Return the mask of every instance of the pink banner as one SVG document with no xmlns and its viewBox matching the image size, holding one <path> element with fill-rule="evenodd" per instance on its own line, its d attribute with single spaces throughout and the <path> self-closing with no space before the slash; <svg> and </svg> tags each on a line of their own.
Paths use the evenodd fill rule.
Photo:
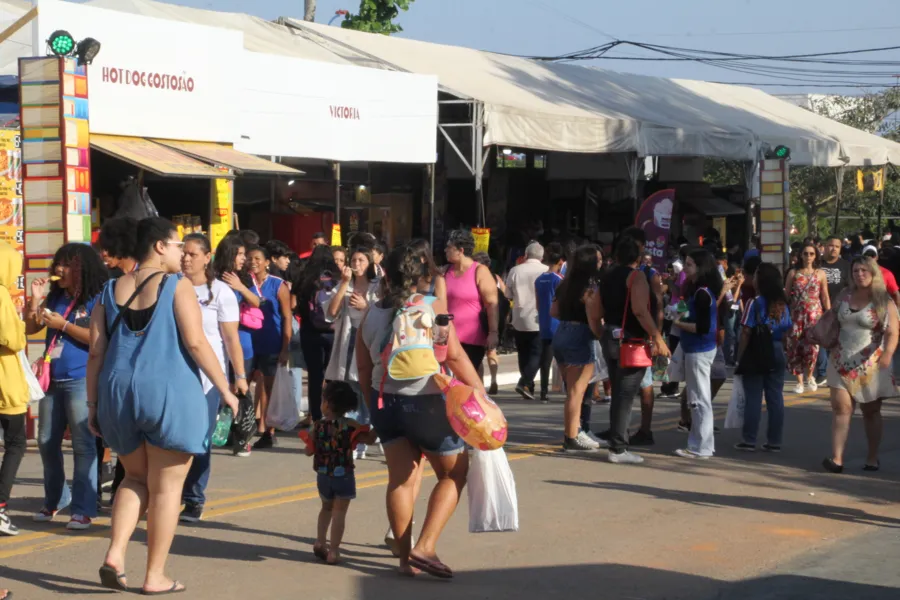
<svg viewBox="0 0 900 600">
<path fill-rule="evenodd" d="M 668 258 L 668 241 L 674 202 L 675 189 L 666 189 L 654 193 L 644 201 L 639 210 L 636 219 L 636 225 L 645 231 L 647 241 L 645 249 L 653 258 L 653 267 L 662 272 L 666 269 Z"/>
</svg>

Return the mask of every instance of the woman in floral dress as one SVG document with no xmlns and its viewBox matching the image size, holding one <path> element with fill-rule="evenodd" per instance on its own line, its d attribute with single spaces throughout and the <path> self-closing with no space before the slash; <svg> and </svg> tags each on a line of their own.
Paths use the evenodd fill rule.
<svg viewBox="0 0 900 600">
<path fill-rule="evenodd" d="M 898 317 L 897 308 L 886 291 L 884 281 L 878 266 L 872 258 L 860 257 L 852 261 L 850 286 L 837 300 L 837 318 L 840 330 L 838 344 L 831 350 L 827 372 L 827 380 L 830 388 L 833 413 L 832 436 L 833 455 L 823 461 L 824 469 L 839 474 L 843 469 L 843 454 L 855 405 L 860 404 L 869 448 L 863 470 L 876 472 L 879 468 L 878 452 L 883 428 L 880 405 L 885 398 L 900 397 L 892 375 L 891 365 L 898 338 Z"/>
<path fill-rule="evenodd" d="M 791 319 L 793 323 L 792 329 L 785 339 L 788 367 L 798 380 L 794 393 L 801 394 L 807 390 L 816 391 L 819 387 L 813 376 L 813 371 L 819 351 L 818 345 L 810 344 L 806 339 L 806 332 L 814 326 L 825 311 L 830 309 L 827 281 L 824 272 L 818 269 L 818 252 L 814 243 L 810 242 L 801 247 L 798 265 L 789 271 L 786 279 L 785 292 L 791 302 Z"/>
</svg>

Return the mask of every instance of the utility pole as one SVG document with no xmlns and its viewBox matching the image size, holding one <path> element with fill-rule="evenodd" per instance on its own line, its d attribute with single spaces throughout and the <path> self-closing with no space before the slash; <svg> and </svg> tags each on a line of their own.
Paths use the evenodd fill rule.
<svg viewBox="0 0 900 600">
<path fill-rule="evenodd" d="M 311 22 L 315 22 L 316 0 L 305 0 L 305 4 L 304 21 Z"/>
</svg>

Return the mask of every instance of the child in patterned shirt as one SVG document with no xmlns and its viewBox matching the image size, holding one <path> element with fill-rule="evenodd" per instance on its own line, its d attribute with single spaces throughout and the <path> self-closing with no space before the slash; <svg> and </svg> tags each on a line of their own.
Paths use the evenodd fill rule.
<svg viewBox="0 0 900 600">
<path fill-rule="evenodd" d="M 322 504 L 318 519 L 317 540 L 313 546 L 314 556 L 331 564 L 336 564 L 340 557 L 339 548 L 344 533 L 346 514 L 350 503 L 356 496 L 356 485 L 354 471 L 353 448 L 356 443 L 374 443 L 377 437 L 375 432 L 353 420 L 346 418 L 344 414 L 357 409 L 359 399 L 354 387 L 342 381 L 332 381 L 324 388 L 321 402 L 322 418 L 313 424 L 311 442 L 307 447 L 306 454 L 314 456 L 314 469 L 317 474 L 317 485 Z M 330 525 L 331 531 L 330 548 L 326 544 L 326 537 Z"/>
</svg>

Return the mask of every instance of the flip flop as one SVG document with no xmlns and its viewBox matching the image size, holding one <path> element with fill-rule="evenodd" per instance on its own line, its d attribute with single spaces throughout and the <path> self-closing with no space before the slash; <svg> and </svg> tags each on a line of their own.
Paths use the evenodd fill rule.
<svg viewBox="0 0 900 600">
<path fill-rule="evenodd" d="M 188 589 L 185 587 L 177 588 L 181 584 L 177 581 L 174 581 L 171 588 L 167 590 L 157 591 L 147 591 L 142 589 L 140 593 L 142 595 L 149 596 L 153 596 L 166 595 L 180 593 L 184 592 Z"/>
<path fill-rule="evenodd" d="M 118 591 L 128 591 L 128 587 L 121 581 L 126 578 L 126 574 L 124 572 L 120 573 L 114 568 L 112 566 L 104 564 L 99 570 L 99 574 L 102 586 L 106 588 Z"/>
<path fill-rule="evenodd" d="M 409 556 L 409 565 L 436 578 L 449 579 L 453 578 L 452 570 L 446 565 L 437 560 L 432 560 L 411 554 Z"/>
<path fill-rule="evenodd" d="M 865 471 L 870 472 L 874 472 L 879 471 L 880 467 L 880 460 L 878 460 L 875 465 L 865 464 L 862 470 Z"/>
<path fill-rule="evenodd" d="M 13 592 L 9 591 L 8 591 L 6 595 L 1 599 L 0 600 L 11 600 L 13 597 Z"/>
<path fill-rule="evenodd" d="M 314 546 L 313 549 L 313 553 L 316 558 L 323 561 L 327 562 L 327 558 L 328 554 L 327 550 L 324 548 L 318 548 Z"/>
</svg>

